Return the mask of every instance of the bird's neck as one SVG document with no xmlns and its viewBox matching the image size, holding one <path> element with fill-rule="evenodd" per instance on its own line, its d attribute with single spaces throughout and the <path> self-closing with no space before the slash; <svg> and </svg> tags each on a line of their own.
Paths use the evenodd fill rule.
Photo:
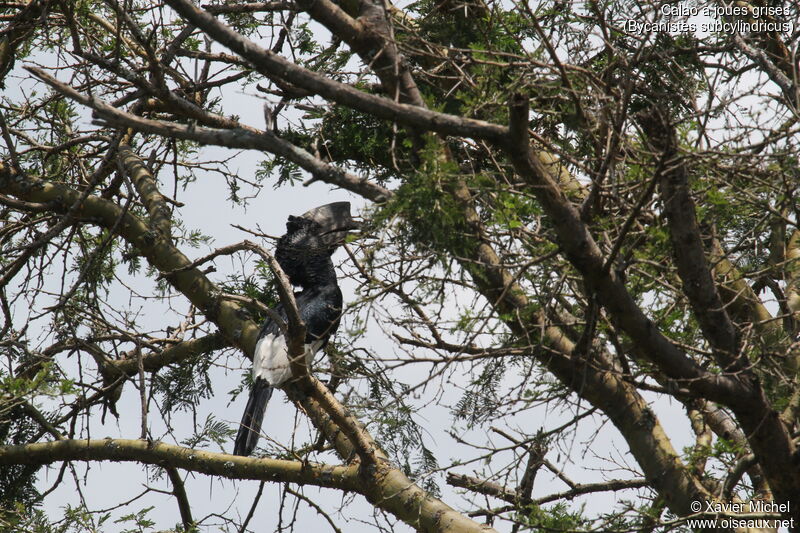
<svg viewBox="0 0 800 533">
<path fill-rule="evenodd" d="M 327 260 L 309 264 L 300 284 L 304 291 L 311 289 L 322 289 L 328 287 L 338 287 L 336 273 L 330 258 L 324 258 Z"/>
</svg>

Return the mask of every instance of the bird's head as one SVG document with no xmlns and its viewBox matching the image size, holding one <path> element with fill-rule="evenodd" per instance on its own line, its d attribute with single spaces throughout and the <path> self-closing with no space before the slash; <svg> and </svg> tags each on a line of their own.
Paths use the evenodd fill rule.
<svg viewBox="0 0 800 533">
<path fill-rule="evenodd" d="M 319 226 L 316 231 L 321 245 L 328 248 L 330 255 L 339 246 L 343 244 L 349 232 L 358 229 L 359 225 L 354 221 L 351 215 L 349 202 L 334 202 L 310 210 L 303 214 L 300 218 L 316 222 Z M 287 230 L 290 224 L 287 223 Z"/>
<path fill-rule="evenodd" d="M 289 216 L 286 226 L 288 231 L 278 240 L 275 257 L 294 285 L 306 286 L 329 266 L 332 271 L 330 257 L 337 247 L 341 245 L 350 231 L 359 228 L 351 216 L 349 202 L 337 202 L 318 207 L 307 212 L 300 216 Z"/>
</svg>

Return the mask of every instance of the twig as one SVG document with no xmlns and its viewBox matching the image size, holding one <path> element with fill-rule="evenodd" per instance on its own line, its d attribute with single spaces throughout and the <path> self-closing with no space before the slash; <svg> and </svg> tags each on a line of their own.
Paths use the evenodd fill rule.
<svg viewBox="0 0 800 533">
<path fill-rule="evenodd" d="M 265 484 L 265 482 L 261 481 L 257 492 L 252 504 L 244 521 L 239 529 L 239 533 L 245 533 L 247 526 L 252 518 L 255 512 L 258 503 L 262 495 Z"/>
<path fill-rule="evenodd" d="M 302 494 L 298 492 L 291 489 L 290 487 L 286 486 L 285 491 L 290 494 L 303 501 L 313 509 L 324 518 L 329 524 L 335 533 L 343 533 L 336 525 L 333 521 L 331 517 L 319 506 L 309 498 Z"/>
<path fill-rule="evenodd" d="M 535 505 L 539 505 L 563 499 L 571 499 L 576 496 L 595 492 L 624 490 L 644 487 L 648 485 L 646 479 L 612 480 L 605 482 L 586 484 L 577 484 L 569 490 L 552 494 L 525 502 L 521 502 L 518 492 L 495 483 L 470 476 L 452 473 L 447 473 L 447 483 L 452 486 L 466 489 L 470 491 L 495 497 L 516 505 L 520 503 L 524 504 L 529 503 Z"/>
<path fill-rule="evenodd" d="M 13 166 L 16 171 L 21 174 L 23 172 L 19 162 L 15 146 L 9 132 L 8 127 L 2 112 L 0 112 L 0 130 L 2 131 L 2 135 L 8 150 L 10 159 Z"/>
<path fill-rule="evenodd" d="M 39 410 L 27 401 L 20 398 L 21 406 L 25 413 L 38 423 L 39 425 L 57 440 L 62 440 L 65 438 L 47 419 Z"/>
<path fill-rule="evenodd" d="M 281 330 L 285 331 L 291 336 L 297 334 L 302 323 L 290 281 L 272 255 L 264 248 L 250 241 L 246 240 L 239 243 L 218 248 L 212 252 L 178 269 L 163 273 L 159 276 L 165 278 L 179 272 L 187 271 L 195 268 L 202 264 L 222 255 L 231 255 L 237 252 L 246 250 L 254 252 L 260 256 L 269 266 L 276 278 L 279 296 L 287 311 L 288 325 L 284 322 L 278 314 L 262 305 L 259 309 L 264 311 L 277 323 Z M 242 301 L 233 295 L 226 295 L 231 300 Z M 248 305 L 253 303 L 252 299 L 247 299 Z M 304 346 L 305 333 L 303 333 L 302 340 Z M 292 320 L 295 324 L 293 331 Z"/>
<path fill-rule="evenodd" d="M 140 438 L 144 440 L 147 439 L 148 427 L 147 421 L 148 405 L 145 383 L 144 369 L 143 364 L 143 358 L 141 348 L 138 345 L 136 350 L 137 356 L 139 387 L 141 407 L 141 433 Z"/>
<path fill-rule="evenodd" d="M 178 502 L 179 509 L 184 529 L 187 533 L 191 531 L 195 528 L 195 522 L 192 517 L 190 504 L 185 490 L 185 486 L 177 469 L 168 465 L 165 469 L 170 479 L 173 486 L 173 493 Z"/>
</svg>

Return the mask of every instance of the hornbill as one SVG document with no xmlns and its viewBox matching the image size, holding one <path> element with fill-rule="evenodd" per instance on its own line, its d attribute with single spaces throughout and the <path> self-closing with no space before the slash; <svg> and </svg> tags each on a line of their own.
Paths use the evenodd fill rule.
<svg viewBox="0 0 800 533">
<path fill-rule="evenodd" d="M 277 242 L 275 258 L 293 285 L 301 287 L 302 291 L 295 294 L 299 314 L 306 327 L 305 350 L 306 364 L 310 364 L 317 352 L 325 346 L 338 327 L 343 301 L 331 257 L 336 248 L 343 243 L 348 231 L 358 227 L 351 218 L 349 202 L 337 202 L 312 209 L 299 217 L 289 216 L 286 226 L 287 231 Z M 285 334 L 274 320 L 267 318 L 263 325 L 256 344 L 252 367 L 253 384 L 234 447 L 234 454 L 246 456 L 251 454 L 257 443 L 266 406 L 274 389 L 290 379 L 291 371 Z M 282 303 L 273 310 L 285 323 L 288 317 Z"/>
</svg>

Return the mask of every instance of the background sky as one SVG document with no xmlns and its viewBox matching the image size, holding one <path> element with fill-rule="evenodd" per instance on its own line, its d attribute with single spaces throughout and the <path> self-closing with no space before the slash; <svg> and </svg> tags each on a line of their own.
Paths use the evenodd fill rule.
<svg viewBox="0 0 800 533">
<path fill-rule="evenodd" d="M 361 198 L 318 182 L 309 187 L 272 188 L 274 181 L 267 181 L 257 196 L 244 207 L 228 201 L 228 186 L 219 174 L 197 169 L 194 182 L 175 198 L 185 204 L 178 215 L 188 229 L 196 229 L 213 238 L 210 244 L 195 250 L 184 247 L 183 252 L 192 260 L 214 249 L 252 237 L 233 227 L 234 224 L 276 236 L 284 233 L 286 217 L 332 201 L 351 200 L 355 214 L 366 205 Z M 180 522 L 176 501 L 169 494 L 151 493 L 124 506 L 117 507 L 150 487 L 170 492 L 171 486 L 165 477 L 156 478 L 158 469 L 129 464 L 75 462 L 73 473 L 87 487 L 83 495 L 92 510 L 111 509 L 112 521 L 141 508 L 154 506 L 147 516 L 156 522 L 156 529 L 167 529 Z M 613 478 L 634 477 L 635 463 L 628 461 L 627 447 L 611 424 L 603 424 L 598 417 L 585 418 L 571 441 L 557 443 L 548 457 L 575 480 L 584 483 Z M 455 405 L 470 377 L 464 368 L 447 377 L 443 388 L 434 385 L 415 391 L 414 402 L 426 406 L 416 417 L 427 434 L 426 445 L 435 453 L 441 466 L 477 454 L 453 438 L 450 406 Z M 171 423 L 178 439 L 192 435 L 195 425 L 212 416 L 235 427 L 245 406 L 244 394 L 231 403 L 228 392 L 237 386 L 250 361 L 237 353 L 212 372 L 215 396 L 197 406 L 196 419 L 190 411 L 175 412 Z M 190 473 L 185 483 L 195 519 L 214 514 L 227 516 L 246 515 L 260 484 L 255 481 L 229 481 Z M 279 508 L 281 485 L 268 483 L 250 527 L 258 531 L 274 531 L 281 515 L 284 524 L 296 517 L 297 531 L 328 531 L 328 523 L 304 502 L 294 514 L 290 497 L 286 508 Z M 344 496 L 338 491 L 310 487 L 302 492 L 332 515 L 338 526 L 347 532 L 376 531 L 369 523 L 375 509 L 360 496 Z M 139 392 L 128 383 L 118 404 L 120 419 L 108 416 L 101 426 L 97 408 L 92 421 L 93 437 L 138 438 L 140 430 Z M 274 440 L 289 445 L 296 427 L 307 433 L 309 423 L 278 393 L 273 396 L 262 429 Z M 146 329 L 159 330 L 178 323 L 181 317 L 170 314 L 168 306 L 149 300 L 131 299 L 128 291 L 121 288 L 109 294 L 108 305 L 113 308 L 140 307 L 138 322 Z M 263 129 L 262 100 L 251 84 L 245 90 L 218 92 L 225 115 L 238 115 L 242 122 Z M 546 431 L 568 421 L 574 413 L 537 408 L 496 423 L 502 428 L 533 434 L 539 427 Z M 660 400 L 652 405 L 677 450 L 692 443 L 681 406 Z M 264 155 L 207 146 L 202 152 L 203 160 L 234 156 L 229 165 L 241 176 L 251 178 Z M 394 358 L 396 346 L 376 322 L 357 343 L 380 356 Z M 66 505 L 75 505 L 81 497 L 70 482 L 65 482 L 46 500 L 46 511 L 57 519 Z M 607 492 L 573 500 L 573 507 L 585 506 L 588 515 L 610 510 L 622 493 Z M 459 438 L 477 444 L 489 442 L 507 444 L 487 426 L 471 429 L 455 428 Z M 534 498 L 566 489 L 566 485 L 544 468 L 535 479 Z M 223 280 L 226 274 L 253 267 L 252 261 L 242 264 L 239 259 L 225 257 L 215 260 L 216 272 L 208 276 L 215 281 Z M 430 366 L 407 366 L 394 372 L 392 378 L 412 385 L 429 378 Z M 33 83 L 18 64 L 13 74 L 20 83 L 9 82 L 5 95 L 13 101 L 21 91 L 30 91 Z M 443 471 L 434 474 L 445 502 L 459 509 L 465 507 L 459 493 L 445 484 Z M 155 284 L 141 275 L 130 277 L 120 269 L 119 278 L 142 294 L 149 294 Z M 149 418 L 151 436 L 174 442 L 155 411 Z M 341 279 L 346 304 L 357 299 L 355 279 Z M 42 471 L 39 488 L 46 489 L 53 483 L 60 464 Z M 465 474 L 493 466 L 483 461 L 450 469 Z M 40 330 L 28 334 L 46 344 L 50 334 L 47 323 L 39 321 Z M 343 251 L 338 251 L 334 258 L 343 271 L 353 272 Z M 102 531 L 124 531 L 131 524 L 107 522 Z M 178 296 L 171 303 L 179 311 L 185 311 L 190 304 Z M 62 274 L 54 265 L 52 280 L 56 287 Z M 55 60 L 41 54 L 36 61 L 55 65 Z M 401 522 L 393 527 L 394 532 L 412 530 Z M 287 114 L 277 120 L 300 120 L 299 114 Z M 506 523 L 495 524 L 503 532 L 511 529 Z M 503 386 L 509 388 L 516 376 L 509 376 Z M 90 122 L 90 113 L 83 112 L 84 126 Z M 347 509 L 341 516 L 337 511 L 347 501 Z M 499 506 L 501 501 L 488 499 L 489 505 Z M 232 441 L 225 450 L 209 447 L 214 451 L 231 451 Z M 576 453 L 558 453 L 557 446 Z M 165 189 L 171 191 L 171 177 Z M 349 324 L 345 315 L 343 329 Z"/>
</svg>

